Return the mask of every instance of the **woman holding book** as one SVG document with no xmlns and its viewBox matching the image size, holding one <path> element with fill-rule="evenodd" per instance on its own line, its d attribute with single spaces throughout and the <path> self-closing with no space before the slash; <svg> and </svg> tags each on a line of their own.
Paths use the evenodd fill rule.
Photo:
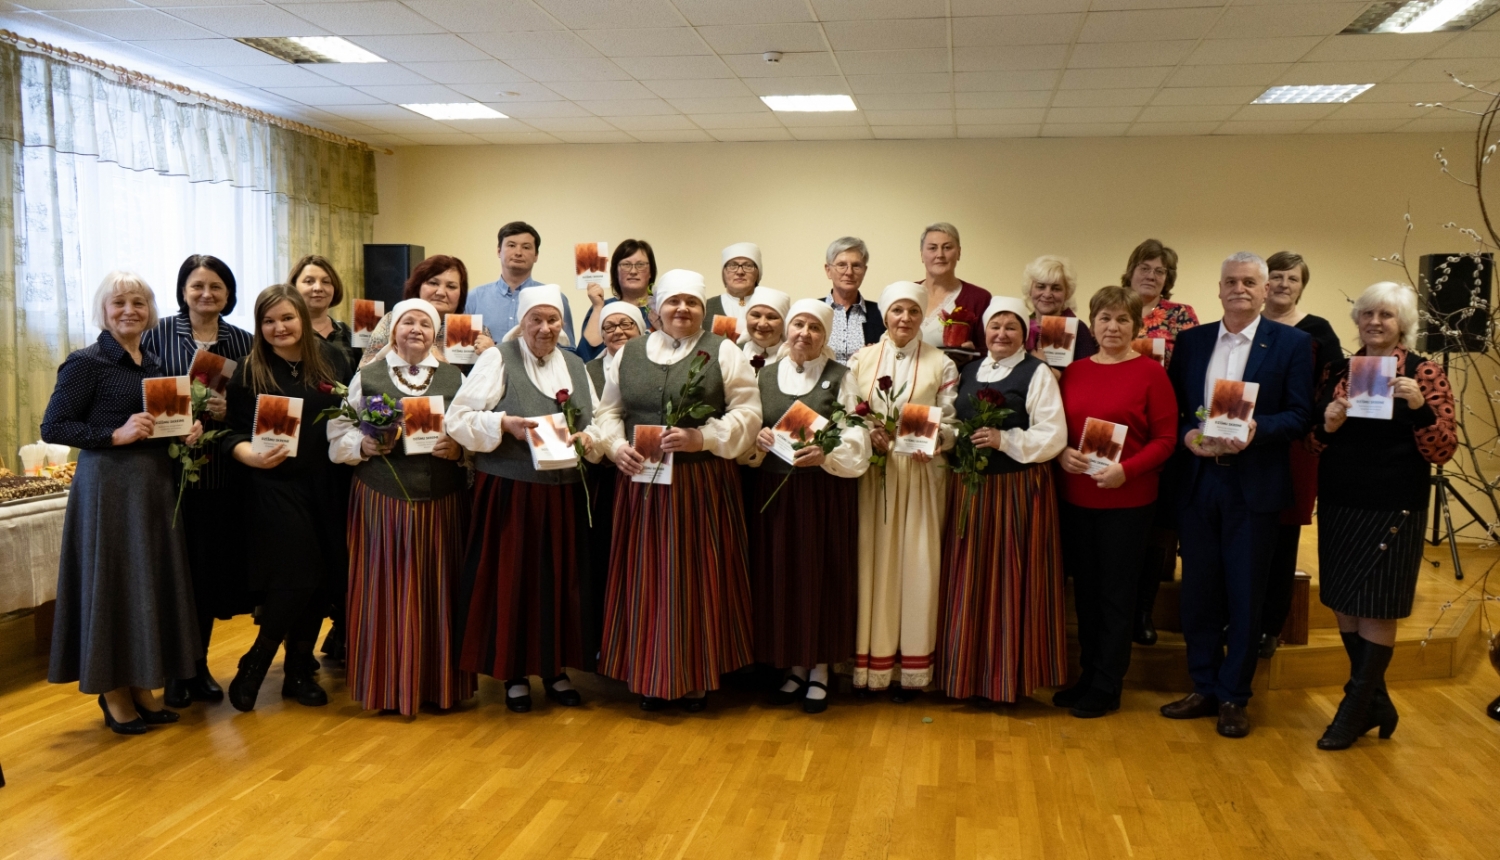
<svg viewBox="0 0 1500 860">
<path fill-rule="evenodd" d="M 1034 259 L 1025 269 L 1023 288 L 1026 307 L 1030 310 L 1026 340 L 1026 351 L 1046 363 L 1046 357 L 1038 346 L 1042 318 L 1050 316 L 1076 318 L 1073 308 L 1076 279 L 1068 259 L 1056 256 L 1045 255 Z M 1088 358 L 1097 352 L 1098 347 L 1086 323 L 1080 320 L 1077 325 L 1072 360 Z M 1049 366 L 1055 378 L 1060 378 L 1062 366 Z"/>
<path fill-rule="evenodd" d="M 462 446 L 477 453 L 473 519 L 457 600 L 461 669 L 505 680 L 507 709 L 521 714 L 532 709 L 530 676 L 541 676 L 546 697 L 563 706 L 581 705 L 581 698 L 563 668 L 567 666 L 593 671 L 598 645 L 587 619 L 596 618 L 599 595 L 589 590 L 588 508 L 582 480 L 582 456 L 560 468 L 539 468 L 535 447 L 544 432 L 596 460 L 590 449 L 600 432 L 592 426 L 595 404 L 584 362 L 564 347 L 564 299 L 557 285 L 530 287 L 520 293 L 516 325 L 494 349 L 484 352 L 459 391 L 447 416 L 447 432 Z M 567 424 L 537 430 L 544 421 L 563 421 Z"/>
<path fill-rule="evenodd" d="M 928 291 L 920 285 L 904 281 L 890 284 L 882 293 L 879 305 L 887 328 L 880 341 L 858 351 L 849 361 L 849 376 L 853 378 L 861 413 L 871 428 L 872 467 L 860 480 L 858 547 L 859 576 L 854 685 L 866 692 L 890 689 L 893 702 L 908 702 L 931 682 L 937 635 L 943 508 L 948 475 L 942 452 L 954 445 L 954 411 L 959 375 L 952 360 L 922 338 L 922 322 L 927 312 Z M 938 407 L 940 419 L 931 454 L 919 449 L 907 454 L 895 450 L 895 432 L 905 407 Z"/>
<path fill-rule="evenodd" d="M 462 314 L 468 293 L 467 269 L 462 260 L 448 255 L 434 255 L 425 259 L 414 268 L 404 287 L 403 299 L 421 299 L 430 303 L 437 310 L 442 323 L 437 332 L 431 351 L 436 359 L 446 363 L 446 322 L 448 314 Z M 392 318 L 389 311 L 374 328 L 360 360 L 361 367 L 385 356 L 390 350 Z M 487 328 L 478 335 L 475 343 L 476 355 L 481 354 L 495 345 Z"/>
<path fill-rule="evenodd" d="M 207 653 L 216 617 L 225 619 L 250 610 L 242 593 L 245 573 L 241 543 L 244 492 L 237 472 L 225 457 L 212 457 L 198 470 L 198 481 L 188 483 L 179 512 L 187 543 L 199 635 L 203 650 L 191 680 L 167 679 L 163 698 L 170 708 L 187 708 L 193 701 L 220 702 L 225 694 L 207 668 Z M 199 352 L 209 354 L 198 370 L 213 377 L 203 381 L 215 392 L 208 399 L 209 417 L 203 419 L 204 431 L 223 430 L 226 405 L 222 391 L 228 379 L 219 375 L 219 359 L 239 364 L 250 349 L 251 334 L 223 320 L 237 305 L 236 281 L 230 267 L 211 255 L 192 255 L 179 268 L 176 291 L 179 313 L 163 320 L 141 337 L 142 347 L 156 355 L 165 376 L 191 375 Z"/>
<path fill-rule="evenodd" d="M 785 292 L 758 285 L 753 292 L 746 307 L 739 342 L 757 373 L 768 364 L 775 361 L 779 350 L 785 339 L 787 313 L 792 301 Z"/>
<path fill-rule="evenodd" d="M 943 543 L 943 580 L 936 682 L 951 697 L 1011 703 L 1043 686 L 1059 686 L 1066 680 L 1067 666 L 1062 551 L 1051 460 L 1066 446 L 1067 430 L 1058 383 L 1042 360 L 1026 353 L 1027 307 L 1017 298 L 995 297 L 984 312 L 981 328 L 988 355 L 962 369 L 955 411 L 961 429 L 974 428 L 951 460 L 957 473 L 950 485 Z"/>
<path fill-rule="evenodd" d="M 607 351 L 608 335 L 601 330 L 604 323 L 603 308 L 620 301 L 636 306 L 642 317 L 642 333 L 653 329 L 651 291 L 657 277 L 657 268 L 653 249 L 646 240 L 626 239 L 617 245 L 611 256 L 610 267 L 610 285 L 613 296 L 607 299 L 601 286 L 589 285 L 587 293 L 591 307 L 586 313 L 581 327 L 580 341 L 575 351 L 585 362 L 591 362 Z"/>
<path fill-rule="evenodd" d="M 1080 718 L 1100 717 L 1118 708 L 1123 681 L 1132 653 L 1132 624 L 1145 549 L 1157 502 L 1159 474 L 1176 447 L 1177 403 L 1163 366 L 1137 353 L 1131 344 L 1143 327 L 1140 296 L 1129 288 L 1111 286 L 1099 290 L 1090 301 L 1090 324 L 1101 350 L 1089 359 L 1072 363 L 1063 373 L 1061 387 L 1068 443 L 1058 460 L 1063 471 L 1061 515 L 1065 571 L 1074 581 L 1082 675 L 1075 684 L 1054 694 L 1053 703 Z M 1091 426 L 1085 443 L 1086 424 Z"/>
<path fill-rule="evenodd" d="M 827 708 L 829 665 L 847 660 L 852 650 L 858 581 L 858 478 L 869 469 L 869 431 L 854 416 L 858 396 L 846 367 L 835 361 L 828 340 L 833 324 L 833 308 L 819 299 L 804 299 L 790 305 L 786 341 L 779 348 L 778 361 L 758 374 L 763 423 L 753 447 L 740 459 L 749 465 L 746 513 L 756 661 L 777 667 L 790 667 L 785 683 L 770 699 L 781 706 L 801 699 L 804 712 L 817 714 Z M 820 432 L 809 426 L 817 417 L 829 422 Z"/>
<path fill-rule="evenodd" d="M 1457 448 L 1454 397 L 1442 367 L 1412 350 L 1418 328 L 1418 299 L 1412 288 L 1385 281 L 1370 286 L 1355 300 L 1351 313 L 1362 345 L 1353 357 L 1332 362 L 1322 389 L 1313 436 L 1320 449 L 1318 533 L 1320 600 L 1334 611 L 1351 667 L 1350 679 L 1333 721 L 1317 744 L 1323 750 L 1344 750 L 1377 725 L 1381 739 L 1391 736 L 1399 717 L 1385 687 L 1384 674 L 1393 654 L 1398 620 L 1411 614 L 1422 556 L 1431 467 L 1449 462 Z"/>
<path fill-rule="evenodd" d="M 266 674 L 283 640 L 286 644 L 282 696 L 308 706 L 327 705 L 327 695 L 314 678 L 319 665 L 312 649 L 329 605 L 338 601 L 347 574 L 346 515 L 348 492 L 346 470 L 330 460 L 328 433 L 316 424 L 316 415 L 341 403 L 332 385 L 350 376 L 345 351 L 315 334 L 308 307 L 296 287 L 278 284 L 260 292 L 254 307 L 255 332 L 251 350 L 238 366 L 226 392 L 228 435 L 221 440 L 221 451 L 247 467 L 247 532 L 254 536 L 248 554 L 250 590 L 262 594 L 259 631 L 253 646 L 243 657 L 227 694 L 237 710 L 251 711 Z M 262 436 L 272 431 L 295 439 L 295 445 L 273 443 Z M 277 422 L 266 421 L 260 412 L 283 417 Z M 298 420 L 293 409 L 299 400 L 301 411 Z"/>
<path fill-rule="evenodd" d="M 330 457 L 355 469 L 348 519 L 349 553 L 347 675 L 350 697 L 367 709 L 394 710 L 411 717 L 424 701 L 446 710 L 475 694 L 476 678 L 459 668 L 452 635 L 453 595 L 463 558 L 470 506 L 462 448 L 438 426 L 438 439 L 429 441 L 433 421 L 414 421 L 414 415 L 441 416 L 460 389 L 464 377 L 454 366 L 436 361 L 430 351 L 442 319 L 431 303 L 409 298 L 393 307 L 394 339 L 386 359 L 368 364 L 348 383 L 348 402 L 361 405 L 366 397 L 389 397 L 403 409 L 402 440 L 366 435 L 358 424 L 342 416 L 329 421 Z"/>
<path fill-rule="evenodd" d="M 703 330 L 704 280 L 698 273 L 671 269 L 657 282 L 656 297 L 662 328 L 625 346 L 611 368 L 596 420 L 602 433 L 601 447 L 619 467 L 615 540 L 612 548 L 600 672 L 628 683 L 646 711 L 661 710 L 677 699 L 689 713 L 705 710 L 708 691 L 719 687 L 719 676 L 751 662 L 751 603 L 747 577 L 743 503 L 734 459 L 752 443 L 762 421 L 757 380 L 745 355 L 732 341 Z M 659 464 L 665 454 L 672 455 L 669 474 Z"/>
<path fill-rule="evenodd" d="M 143 734 L 149 726 L 177 722 L 178 714 L 160 707 L 152 691 L 168 681 L 194 679 L 203 648 L 198 636 L 189 559 L 182 529 L 171 525 L 177 490 L 166 446 L 175 439 L 153 439 L 154 418 L 144 407 L 144 380 L 164 375 L 155 353 L 142 345 L 142 336 L 158 323 L 152 289 L 137 275 L 117 270 L 105 276 L 93 299 L 93 319 L 101 331 L 94 344 L 71 353 L 62 365 L 40 426 L 43 441 L 79 448 L 63 529 L 48 680 L 59 685 L 77 682 L 80 693 L 96 695 L 107 727 L 120 734 Z M 193 444 L 202 433 L 196 422 L 185 441 Z"/>
</svg>

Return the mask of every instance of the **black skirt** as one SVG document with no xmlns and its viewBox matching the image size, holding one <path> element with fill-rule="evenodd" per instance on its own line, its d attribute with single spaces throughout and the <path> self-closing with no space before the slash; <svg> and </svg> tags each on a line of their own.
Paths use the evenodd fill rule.
<svg viewBox="0 0 1500 860">
<path fill-rule="evenodd" d="M 1400 619 L 1411 615 L 1422 556 L 1426 514 L 1425 506 L 1415 509 L 1391 511 L 1366 510 L 1332 505 L 1320 502 L 1318 513 L 1320 600 L 1339 614 L 1375 619 Z"/>
</svg>

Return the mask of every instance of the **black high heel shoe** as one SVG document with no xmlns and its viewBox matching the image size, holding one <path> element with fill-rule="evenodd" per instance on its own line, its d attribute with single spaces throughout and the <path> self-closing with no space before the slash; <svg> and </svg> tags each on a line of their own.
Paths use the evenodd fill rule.
<svg viewBox="0 0 1500 860">
<path fill-rule="evenodd" d="M 160 710 L 151 710 L 135 701 L 135 708 L 141 721 L 148 725 L 163 725 L 175 723 L 180 720 L 180 713 L 164 708 Z"/>
<path fill-rule="evenodd" d="M 105 725 L 117 734 L 126 735 L 138 735 L 146 733 L 148 729 L 147 723 L 139 717 L 133 720 L 125 722 L 119 722 L 111 714 L 104 696 L 100 694 L 98 698 L 98 703 L 104 715 Z"/>
</svg>

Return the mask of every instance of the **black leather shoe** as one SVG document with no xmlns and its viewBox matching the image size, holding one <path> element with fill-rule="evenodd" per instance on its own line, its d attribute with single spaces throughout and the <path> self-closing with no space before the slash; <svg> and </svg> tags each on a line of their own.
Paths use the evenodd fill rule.
<svg viewBox="0 0 1500 860">
<path fill-rule="evenodd" d="M 163 725 L 179 722 L 180 714 L 172 710 L 164 709 L 157 711 L 150 710 L 136 702 L 135 707 L 141 721 L 148 725 Z"/>
<path fill-rule="evenodd" d="M 679 702 L 681 709 L 688 713 L 700 713 L 706 710 L 708 698 L 707 691 L 703 696 L 697 697 L 683 697 Z"/>
<path fill-rule="evenodd" d="M 265 643 L 258 639 L 249 651 L 239 661 L 237 674 L 231 682 L 228 693 L 229 702 L 238 710 L 245 712 L 253 710 L 259 690 L 279 646 L 279 643 Z"/>
<path fill-rule="evenodd" d="M 508 680 L 504 683 L 507 689 L 505 700 L 506 708 L 515 713 L 528 713 L 532 708 L 532 702 L 530 694 L 529 679 L 523 678 L 519 679 Z M 525 685 L 527 692 L 518 696 L 510 695 L 509 688 L 519 685 Z"/>
<path fill-rule="evenodd" d="M 295 699 L 299 704 L 310 707 L 318 707 L 327 705 L 329 700 L 326 692 L 310 674 L 289 674 L 285 676 L 281 693 L 283 699 Z"/>
<path fill-rule="evenodd" d="M 1279 637 L 1275 635 L 1262 633 L 1258 648 L 1258 655 L 1260 659 L 1272 659 L 1280 643 Z"/>
<path fill-rule="evenodd" d="M 1110 712 L 1118 710 L 1120 706 L 1120 697 L 1118 693 L 1111 694 L 1095 689 L 1091 689 L 1082 695 L 1068 712 L 1075 718 L 1089 719 L 1102 717 Z"/>
<path fill-rule="evenodd" d="M 206 661 L 199 661 L 196 666 L 196 672 L 195 677 L 184 682 L 190 696 L 195 701 L 215 703 L 220 702 L 226 697 L 224 691 L 209 672 Z M 171 701 L 166 704 L 172 705 Z"/>
<path fill-rule="evenodd" d="M 164 703 L 167 707 L 180 709 L 189 707 L 192 702 L 192 696 L 189 687 L 190 681 L 185 681 L 173 679 L 167 679 L 164 686 L 163 699 Z"/>
<path fill-rule="evenodd" d="M 576 707 L 582 704 L 581 694 L 575 689 L 565 689 L 561 690 L 555 689 L 552 685 L 559 682 L 570 680 L 565 672 L 544 683 L 544 688 L 547 698 L 565 707 Z"/>
<path fill-rule="evenodd" d="M 640 701 L 640 710 L 647 712 L 659 712 L 668 709 L 671 705 L 671 701 L 665 698 L 648 696 L 642 695 Z"/>
<path fill-rule="evenodd" d="M 807 689 L 817 688 L 824 692 L 824 696 L 818 699 L 806 698 L 802 699 L 802 708 L 806 714 L 816 714 L 824 712 L 828 705 L 828 689 L 825 684 L 815 681 L 807 681 L 805 685 Z"/>
<path fill-rule="evenodd" d="M 120 722 L 115 719 L 110 712 L 103 694 L 98 697 L 98 702 L 104 715 L 105 725 L 115 733 L 123 735 L 138 735 L 146 733 L 148 729 L 147 723 L 138 716 L 136 719 L 125 722 Z"/>
<path fill-rule="evenodd" d="M 1135 643 L 1147 646 L 1155 645 L 1158 640 L 1158 635 L 1154 625 L 1154 621 L 1150 610 L 1138 611 L 1132 638 Z"/>
<path fill-rule="evenodd" d="M 907 688 L 899 686 L 893 686 L 889 697 L 891 702 L 899 704 L 908 703 L 920 697 L 922 690 L 914 688 Z"/>
<path fill-rule="evenodd" d="M 1223 737 L 1236 739 L 1246 737 L 1250 732 L 1250 725 L 1244 706 L 1231 702 L 1224 702 L 1219 707 L 1218 716 L 1217 733 Z"/>
<path fill-rule="evenodd" d="M 771 692 L 767 698 L 768 703 L 775 706 L 783 706 L 788 705 L 803 698 L 809 685 L 809 681 L 795 675 L 789 674 L 784 681 L 795 683 L 795 689 L 789 691 L 779 688 Z"/>
<path fill-rule="evenodd" d="M 1066 688 L 1057 691 L 1052 698 L 1052 704 L 1057 707 L 1064 708 L 1071 708 L 1090 691 L 1092 684 L 1086 679 L 1081 679 L 1078 683 Z"/>
<path fill-rule="evenodd" d="M 1220 711 L 1219 703 L 1215 698 L 1207 697 L 1197 693 L 1193 693 L 1181 699 L 1161 707 L 1160 712 L 1163 716 L 1172 719 L 1193 719 L 1218 715 Z"/>
</svg>

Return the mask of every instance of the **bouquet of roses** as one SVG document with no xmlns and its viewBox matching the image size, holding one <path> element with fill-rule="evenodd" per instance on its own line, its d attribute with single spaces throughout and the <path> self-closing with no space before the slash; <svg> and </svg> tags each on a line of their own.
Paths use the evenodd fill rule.
<svg viewBox="0 0 1500 860">
<path fill-rule="evenodd" d="M 854 426 L 858 419 L 852 418 L 839 407 L 835 407 L 826 425 L 813 433 L 809 441 L 806 428 L 798 428 L 799 440 L 791 443 L 794 451 L 813 446 L 820 448 L 826 456 L 834 451 L 842 442 L 842 433 L 845 427 Z M 760 513 L 764 513 L 776 496 L 792 475 L 796 467 L 793 467 L 793 471 L 789 471 L 760 509 Z"/>
<path fill-rule="evenodd" d="M 952 312 L 940 311 L 939 318 L 943 333 L 943 347 L 948 348 L 960 348 L 965 343 L 971 340 L 970 333 L 972 326 L 980 320 L 974 312 L 960 306 L 956 306 Z"/>
<path fill-rule="evenodd" d="M 180 465 L 179 490 L 172 521 L 174 529 L 180 508 L 183 492 L 187 484 L 199 482 L 201 467 L 210 461 L 212 455 L 202 452 L 204 445 L 228 433 L 224 428 L 203 432 L 195 443 L 190 445 L 183 441 L 173 441 L 168 447 L 168 455 Z M 197 420 L 209 414 L 208 402 L 215 392 L 208 384 L 208 375 L 200 373 L 192 378 L 190 392 L 190 414 Z"/>
<path fill-rule="evenodd" d="M 676 399 L 668 398 L 663 407 L 664 425 L 670 428 L 675 427 L 682 421 L 688 419 L 703 419 L 713 414 L 715 407 L 701 401 L 705 391 L 699 379 L 712 356 L 704 350 L 698 350 L 689 365 L 687 379 L 680 389 Z M 654 480 L 648 484 L 644 498 L 648 499 L 651 488 L 654 484 Z"/>
<path fill-rule="evenodd" d="M 957 441 L 952 459 L 952 471 L 962 479 L 971 503 L 963 505 L 960 514 L 959 531 L 963 530 L 972 501 L 984 479 L 983 473 L 989 462 L 988 449 L 975 445 L 971 436 L 978 430 L 984 428 L 998 429 L 1014 410 L 1006 407 L 1004 395 L 997 391 L 985 388 L 971 396 L 971 404 L 974 410 L 974 416 L 959 424 Z"/>
<path fill-rule="evenodd" d="M 578 433 L 577 422 L 581 415 L 581 410 L 571 399 L 571 395 L 569 389 L 561 389 L 556 393 L 555 398 L 564 417 L 567 428 L 571 435 Z M 585 496 L 586 512 L 589 525 L 592 529 L 592 519 L 591 502 L 584 463 L 585 449 L 582 443 L 575 439 L 573 445 L 578 458 L 577 468 L 579 473 Z"/>
<path fill-rule="evenodd" d="M 381 448 L 389 448 L 401 437 L 403 430 L 402 420 L 403 412 L 396 400 L 388 394 L 361 398 L 363 407 L 356 407 L 348 398 L 348 388 L 345 384 L 323 382 L 318 385 L 318 390 L 325 394 L 334 394 L 343 398 L 339 405 L 326 408 L 316 416 L 314 423 L 333 418 L 343 418 L 358 425 L 364 436 L 374 438 Z M 386 463 L 408 503 L 412 501 L 393 466 L 383 453 L 380 458 Z"/>
<path fill-rule="evenodd" d="M 883 428 L 889 437 L 894 439 L 901 410 L 895 404 L 905 391 L 906 384 L 892 391 L 895 386 L 891 376 L 881 376 L 877 381 L 877 390 L 874 396 L 882 402 L 879 409 L 868 400 L 859 400 L 854 413 L 870 426 Z M 880 470 L 883 510 L 885 506 L 886 475 L 885 468 L 890 454 L 873 453 L 870 459 L 871 465 Z"/>
</svg>

